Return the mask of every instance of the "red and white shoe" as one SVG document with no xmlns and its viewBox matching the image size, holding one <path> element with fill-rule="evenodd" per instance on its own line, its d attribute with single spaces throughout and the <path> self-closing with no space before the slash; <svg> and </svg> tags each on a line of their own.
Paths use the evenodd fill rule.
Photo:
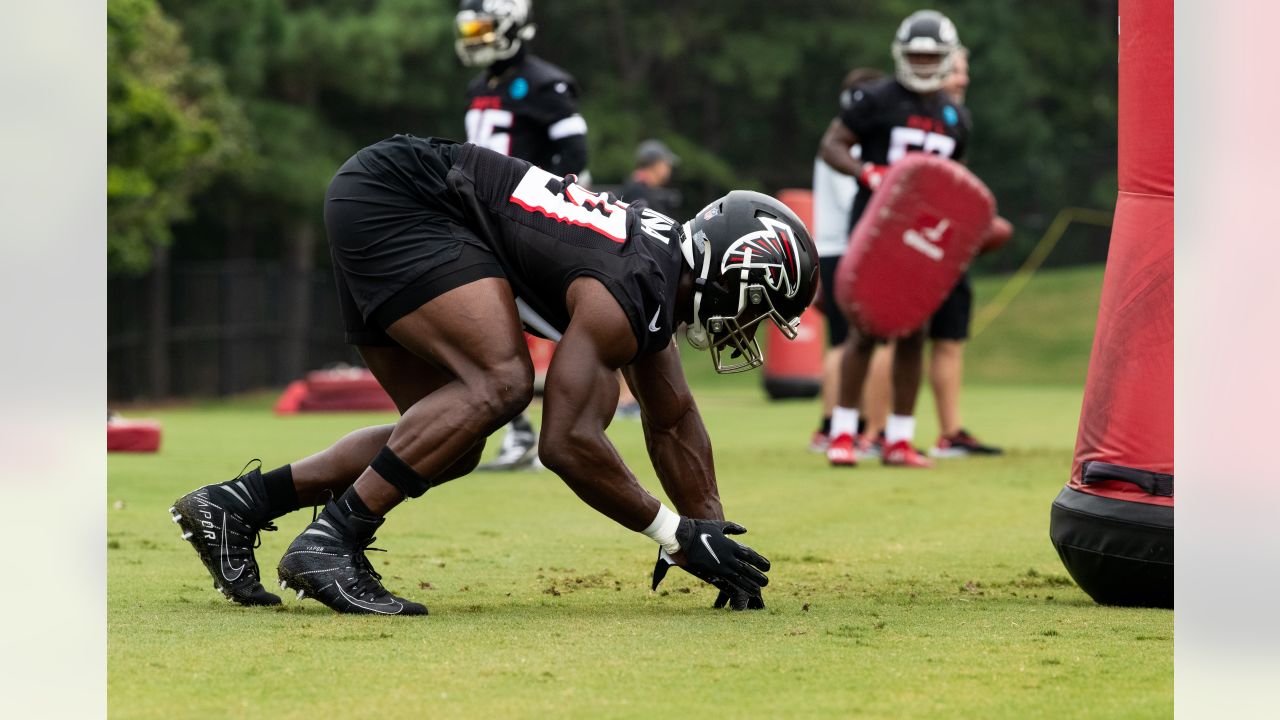
<svg viewBox="0 0 1280 720">
<path fill-rule="evenodd" d="M 852 467 L 857 465 L 858 459 L 854 437 L 844 432 L 833 439 L 826 451 L 827 459 L 831 465 Z"/>
<path fill-rule="evenodd" d="M 933 463 L 917 451 L 908 440 L 900 440 L 891 444 L 886 444 L 883 450 L 882 461 L 884 465 L 917 468 L 931 468 Z"/>
<path fill-rule="evenodd" d="M 812 436 L 808 447 L 808 451 L 815 454 L 822 454 L 826 452 L 831 443 L 831 438 L 820 430 L 816 430 Z"/>
</svg>

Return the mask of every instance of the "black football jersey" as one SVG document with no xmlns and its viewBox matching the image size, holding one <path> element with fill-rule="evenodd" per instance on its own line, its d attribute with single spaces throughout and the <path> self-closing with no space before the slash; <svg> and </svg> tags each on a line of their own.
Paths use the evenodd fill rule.
<svg viewBox="0 0 1280 720">
<path fill-rule="evenodd" d="M 592 192 L 525 161 L 508 157 L 465 143 L 446 180 L 470 226 L 498 258 L 516 295 L 559 332 L 564 332 L 570 320 L 564 297 L 570 283 L 579 276 L 595 277 L 611 292 L 627 315 L 638 344 L 638 355 L 662 350 L 670 344 L 676 322 L 674 303 L 683 260 L 678 240 L 679 227 L 676 221 L 643 205 L 631 205 L 606 194 Z"/>
<path fill-rule="evenodd" d="M 855 135 L 861 147 L 861 159 L 878 165 L 890 165 L 909 152 L 930 152 L 955 160 L 962 160 L 969 135 L 971 122 L 967 110 L 941 91 L 928 96 L 912 92 L 890 77 L 841 93 L 840 120 Z M 871 194 L 860 187 L 853 207 L 852 218 L 855 223 Z"/>
<path fill-rule="evenodd" d="M 576 82 L 561 68 L 529 54 L 496 74 L 487 69 L 469 83 L 465 123 L 467 141 L 503 155 L 520 158 L 543 167 L 554 166 L 555 140 L 586 133 L 586 124 L 578 109 Z"/>
</svg>

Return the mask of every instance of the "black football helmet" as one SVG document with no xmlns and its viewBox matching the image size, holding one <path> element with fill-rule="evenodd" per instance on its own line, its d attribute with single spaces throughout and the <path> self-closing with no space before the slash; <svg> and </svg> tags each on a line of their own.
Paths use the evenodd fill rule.
<svg viewBox="0 0 1280 720">
<path fill-rule="evenodd" d="M 522 43 L 535 37 L 536 27 L 532 20 L 531 0 L 462 0 L 455 21 L 456 40 L 455 49 L 463 64 L 472 67 L 488 67 L 497 61 L 513 57 L 519 50 Z"/>
<path fill-rule="evenodd" d="M 920 10 L 907 17 L 900 25 L 891 47 L 896 69 L 896 77 L 903 86 L 917 93 L 930 93 L 941 89 L 954 66 L 956 56 L 961 46 L 955 26 L 946 16 L 936 10 Z"/>
<path fill-rule="evenodd" d="M 734 191 L 708 205 L 682 227 L 681 250 L 694 275 L 693 320 L 686 328 L 686 337 L 696 349 L 710 350 L 717 373 L 733 373 L 760 367 L 763 357 L 755 335 L 761 320 L 770 318 L 787 338 L 795 339 L 801 315 L 815 297 L 818 280 L 818 253 L 807 228 L 794 212 L 772 197 L 753 191 Z"/>
</svg>

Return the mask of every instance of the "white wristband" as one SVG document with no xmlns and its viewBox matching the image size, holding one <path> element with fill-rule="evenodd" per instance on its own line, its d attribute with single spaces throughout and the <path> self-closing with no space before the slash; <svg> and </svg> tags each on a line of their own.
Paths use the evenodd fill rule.
<svg viewBox="0 0 1280 720">
<path fill-rule="evenodd" d="M 675 513 L 664 505 L 660 503 L 658 511 L 653 521 L 641 532 L 655 541 L 670 554 L 679 553 L 680 547 L 676 537 L 676 531 L 679 526 L 680 516 Z"/>
</svg>

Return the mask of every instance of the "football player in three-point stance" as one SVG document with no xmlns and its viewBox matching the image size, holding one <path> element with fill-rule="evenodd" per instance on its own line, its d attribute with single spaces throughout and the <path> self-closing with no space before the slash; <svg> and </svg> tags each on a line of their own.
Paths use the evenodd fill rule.
<svg viewBox="0 0 1280 720">
<path fill-rule="evenodd" d="M 561 68 L 530 53 L 529 45 L 536 32 L 530 0 L 462 0 L 455 21 L 457 55 L 464 65 L 483 69 L 467 87 L 467 106 L 464 117 L 466 141 L 508 156 L 524 159 L 557 175 L 576 175 L 585 180 L 587 161 L 587 126 L 577 107 L 577 86 L 574 78 Z M 481 468 L 489 470 L 509 470 L 537 467 L 537 434 L 523 411 L 509 425 L 496 459 Z"/>
<path fill-rule="evenodd" d="M 730 537 L 746 530 L 724 519 L 708 436 L 684 376 L 673 333 L 682 323 L 693 346 L 709 351 L 719 373 L 757 368 L 763 359 L 754 334 L 766 320 L 792 338 L 817 286 L 817 251 L 803 223 L 778 200 L 754 192 L 732 191 L 683 224 L 641 205 L 630 205 L 520 160 L 471 144 L 398 135 L 359 151 L 338 170 L 325 197 L 325 219 L 347 335 L 402 413 L 395 425 L 359 429 L 318 454 L 265 473 L 255 468 L 228 482 L 202 487 L 178 499 L 171 511 L 222 593 L 242 605 L 279 604 L 280 598 L 264 589 L 253 552 L 255 535 L 279 516 L 332 496 L 318 516 L 290 545 L 277 568 L 280 585 L 344 613 L 426 614 L 426 607 L 388 592 L 366 555 L 375 532 L 395 505 L 475 469 L 487 436 L 504 425 L 531 401 L 533 374 L 515 298 L 520 296 L 532 313 L 526 318 L 562 334 L 546 380 L 540 456 L 589 506 L 660 545 L 653 586 L 675 564 L 721 590 L 715 604 L 739 609 L 760 608 L 770 562 Z M 619 369 L 639 401 L 650 459 L 675 512 L 640 486 L 604 433 L 617 406 Z"/>
<path fill-rule="evenodd" d="M 967 111 L 942 91 L 961 46 L 954 24 L 939 12 L 928 10 L 915 12 L 902 22 L 892 44 L 896 75 L 855 90 L 828 128 L 821 142 L 821 157 L 829 166 L 858 180 L 859 191 L 852 207 L 850 228 L 857 223 L 890 164 L 910 152 L 929 152 L 957 160 L 962 158 L 970 127 Z M 890 466 L 928 467 L 931 463 L 914 448 L 914 409 L 922 375 L 923 329 L 897 340 L 893 366 L 893 408 L 886 427 L 881 461 Z M 834 465 L 855 466 L 861 452 L 870 445 L 870 439 L 857 436 L 858 410 L 871 354 L 880 339 L 869 337 L 851 328 L 843 355 L 839 396 L 832 415 L 828 460 Z M 856 144 L 862 146 L 859 160 L 850 156 L 850 148 Z"/>
</svg>

